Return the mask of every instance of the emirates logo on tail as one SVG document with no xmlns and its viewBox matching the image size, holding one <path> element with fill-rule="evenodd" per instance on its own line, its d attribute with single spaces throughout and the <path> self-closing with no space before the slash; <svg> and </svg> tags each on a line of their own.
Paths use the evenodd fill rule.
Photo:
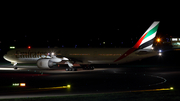
<svg viewBox="0 0 180 101">
<path fill-rule="evenodd" d="M 154 39 L 156 35 L 159 24 L 159 21 L 157 21 L 153 22 L 153 23 L 146 31 L 138 41 L 133 47 L 133 48 L 130 49 L 117 59 L 113 62 L 116 62 L 126 57 L 135 51 L 139 49 L 151 49 L 153 44 Z"/>
<path fill-rule="evenodd" d="M 157 21 L 153 22 L 153 23 L 143 35 L 138 41 L 133 48 L 147 49 L 151 49 L 153 44 L 154 39 L 156 35 L 159 24 L 159 21 Z"/>
</svg>

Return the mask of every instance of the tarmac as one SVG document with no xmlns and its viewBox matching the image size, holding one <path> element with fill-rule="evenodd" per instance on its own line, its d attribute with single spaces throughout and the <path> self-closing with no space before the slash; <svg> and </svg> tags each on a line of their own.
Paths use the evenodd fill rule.
<svg viewBox="0 0 180 101">
<path fill-rule="evenodd" d="M 164 52 L 162 57 L 154 57 L 142 60 L 143 61 L 137 61 L 130 63 L 119 65 L 95 65 L 95 70 L 83 70 L 80 68 L 78 68 L 78 71 L 65 71 L 65 68 L 63 67 L 56 70 L 42 70 L 37 68 L 37 66 L 28 65 L 24 66 L 23 65 L 19 66 L 17 70 L 14 70 L 10 64 L 6 64 L 0 65 L 0 95 L 0 99 L 19 98 L 35 97 L 56 96 L 65 96 L 91 94 L 111 93 L 122 92 L 130 92 L 141 91 L 148 92 L 152 90 L 172 90 L 171 87 L 175 90 L 180 91 L 180 84 L 179 80 L 180 76 L 180 66 L 178 65 L 178 61 L 173 57 L 175 56 L 179 57 L 179 51 L 172 51 L 168 52 Z M 14 83 L 24 83 L 27 85 L 23 87 L 17 86 L 13 86 Z M 70 87 L 67 86 L 70 85 Z"/>
</svg>

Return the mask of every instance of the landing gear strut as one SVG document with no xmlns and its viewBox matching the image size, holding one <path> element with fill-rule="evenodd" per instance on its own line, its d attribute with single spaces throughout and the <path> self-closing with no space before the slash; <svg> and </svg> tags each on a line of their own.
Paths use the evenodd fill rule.
<svg viewBox="0 0 180 101">
<path fill-rule="evenodd" d="M 10 64 L 13 64 L 14 68 L 14 70 L 19 69 L 16 67 L 17 63 L 18 62 L 14 62 Z"/>
<path fill-rule="evenodd" d="M 68 64 L 69 68 L 66 68 L 66 71 L 77 71 L 77 68 L 73 67 L 73 65 L 70 61 L 66 61 L 68 62 L 65 62 L 65 64 Z"/>
</svg>

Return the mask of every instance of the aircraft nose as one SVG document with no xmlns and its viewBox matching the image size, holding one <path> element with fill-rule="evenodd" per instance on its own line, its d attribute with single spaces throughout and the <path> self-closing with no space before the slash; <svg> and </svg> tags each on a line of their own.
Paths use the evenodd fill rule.
<svg viewBox="0 0 180 101">
<path fill-rule="evenodd" d="M 7 54 L 6 53 L 3 57 L 5 60 L 7 58 Z"/>
<path fill-rule="evenodd" d="M 6 54 L 2 57 L 6 58 L 7 54 Z"/>
<path fill-rule="evenodd" d="M 7 54 L 6 54 L 2 57 L 6 60 L 9 61 Z"/>
</svg>

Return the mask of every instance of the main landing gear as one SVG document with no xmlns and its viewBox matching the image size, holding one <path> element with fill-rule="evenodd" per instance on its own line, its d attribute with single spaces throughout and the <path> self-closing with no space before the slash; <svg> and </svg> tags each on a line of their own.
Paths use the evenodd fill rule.
<svg viewBox="0 0 180 101">
<path fill-rule="evenodd" d="M 94 70 L 94 66 L 83 66 L 82 69 L 85 70 Z M 73 67 L 69 67 L 64 70 L 68 71 L 77 71 L 77 68 Z"/>
<path fill-rule="evenodd" d="M 66 68 L 66 71 L 77 71 L 77 68 Z"/>
<path fill-rule="evenodd" d="M 77 71 L 77 68 L 73 67 L 73 65 L 70 61 L 66 61 L 68 62 L 65 62 L 65 64 L 68 64 L 69 68 L 66 68 L 66 71 Z M 94 66 L 88 65 L 81 65 L 83 68 L 83 70 L 94 70 Z"/>
<path fill-rule="evenodd" d="M 77 68 L 73 67 L 73 65 L 70 61 L 66 61 L 68 62 L 65 62 L 66 65 L 67 63 L 69 67 L 65 69 L 67 70 L 65 71 L 77 71 Z"/>
<path fill-rule="evenodd" d="M 94 66 L 83 66 L 83 70 L 94 70 Z"/>
</svg>

